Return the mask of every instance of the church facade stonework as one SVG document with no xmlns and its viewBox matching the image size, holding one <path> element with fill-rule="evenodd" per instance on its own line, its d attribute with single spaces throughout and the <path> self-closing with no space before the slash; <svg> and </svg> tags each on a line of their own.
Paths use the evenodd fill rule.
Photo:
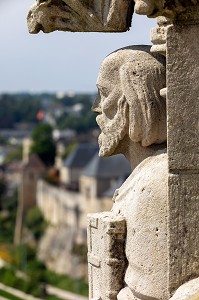
<svg viewBox="0 0 199 300">
<path fill-rule="evenodd" d="M 40 31 L 49 32 L 54 30 L 75 31 L 86 31 L 121 32 L 129 29 L 133 12 L 151 17 L 158 17 L 158 27 L 151 30 L 152 46 L 131 46 L 120 49 L 107 56 L 101 65 L 97 83 L 99 93 L 92 110 L 98 114 L 96 119 L 101 131 L 99 138 L 100 156 L 106 157 L 120 153 L 124 154 L 131 164 L 132 172 L 122 186 L 114 194 L 112 211 L 88 215 L 88 253 L 90 300 L 199 300 L 199 138 L 199 0 L 193 0 L 130 0 L 101 0 L 97 1 L 75 0 L 38 0 L 28 13 L 28 24 L 30 33 L 36 33 Z M 82 12 L 80 17 L 79 8 Z"/>
</svg>

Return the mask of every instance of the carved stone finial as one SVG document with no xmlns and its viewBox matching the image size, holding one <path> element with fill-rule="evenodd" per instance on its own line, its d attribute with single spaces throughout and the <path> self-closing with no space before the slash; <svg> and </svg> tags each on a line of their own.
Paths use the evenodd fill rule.
<svg viewBox="0 0 199 300">
<path fill-rule="evenodd" d="M 46 33 L 48 33 L 56 30 L 78 32 L 123 32 L 128 30 L 131 25 L 131 20 L 133 12 L 134 1 L 130 0 L 95 0 L 91 1 L 87 0 L 37 0 L 37 2 L 30 10 L 27 17 L 29 32 L 32 33 L 37 33 L 41 30 Z"/>
<path fill-rule="evenodd" d="M 199 2 L 198 0 L 147 0 L 135 0 L 135 11 L 137 14 L 146 15 L 149 17 L 165 16 L 171 18 L 171 19 L 175 19 L 177 15 L 181 14 L 185 12 L 186 12 L 187 8 L 198 4 Z"/>
</svg>

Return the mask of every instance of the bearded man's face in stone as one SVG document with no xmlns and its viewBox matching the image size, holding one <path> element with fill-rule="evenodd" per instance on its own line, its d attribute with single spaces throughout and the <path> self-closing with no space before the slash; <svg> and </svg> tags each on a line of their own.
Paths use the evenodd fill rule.
<svg viewBox="0 0 199 300">
<path fill-rule="evenodd" d="M 120 142 L 123 138 L 125 134 L 125 130 L 126 118 L 124 110 L 124 106 L 126 102 L 125 98 L 121 90 L 121 84 L 119 78 L 119 72 L 117 68 L 110 68 L 109 61 L 108 59 L 103 62 L 100 71 L 97 81 L 98 92 L 98 96 L 94 103 L 93 107 L 93 111 L 99 114 L 96 119 L 97 123 L 102 131 L 99 137 L 98 141 L 100 149 L 98 154 L 103 157 L 104 157 L 119 153 L 118 148 Z"/>
</svg>

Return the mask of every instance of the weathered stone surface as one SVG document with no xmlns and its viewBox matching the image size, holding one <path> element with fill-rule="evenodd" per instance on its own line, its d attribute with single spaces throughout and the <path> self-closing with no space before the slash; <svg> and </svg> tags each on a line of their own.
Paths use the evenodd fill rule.
<svg viewBox="0 0 199 300">
<path fill-rule="evenodd" d="M 196 278 L 186 283 L 179 287 L 173 296 L 170 300 L 198 300 L 199 298 L 199 278 Z"/>
<path fill-rule="evenodd" d="M 93 110 L 98 113 L 97 122 L 103 132 L 99 135 L 100 156 L 108 156 L 118 153 L 123 153 L 130 162 L 133 169 L 136 168 L 119 190 L 115 192 L 113 209 L 109 217 L 113 223 L 118 218 L 124 219 L 127 225 L 126 248 L 123 260 L 127 259 L 128 265 L 123 280 L 123 288 L 118 284 L 116 291 L 120 290 L 117 299 L 121 300 L 150 299 L 165 299 L 169 297 L 166 283 L 167 279 L 168 251 L 167 244 L 167 181 L 168 171 L 166 154 L 157 151 L 165 147 L 166 135 L 166 122 L 165 99 L 160 96 L 160 90 L 166 86 L 165 77 L 164 56 L 150 54 L 150 46 L 131 46 L 117 51 L 109 55 L 102 64 L 97 82 L 99 94 L 93 106 Z M 89 299 L 116 299 L 116 293 L 106 296 L 99 289 L 97 294 L 91 295 Z M 93 275 L 90 269 L 91 289 L 95 291 L 99 287 L 100 275 Z M 95 254 L 100 253 L 99 234 L 94 235 L 93 245 L 98 245 Z M 117 274 L 103 271 L 108 280 L 114 280 Z M 111 251 L 102 252 L 105 257 L 109 257 Z M 98 221 L 104 216 L 99 214 Z"/>
<path fill-rule="evenodd" d="M 123 280 L 126 263 L 124 252 L 125 250 L 126 222 L 121 216 L 113 218 L 110 212 L 105 213 L 93 214 L 88 216 L 88 262 L 89 284 L 89 299 L 107 299 L 114 300 L 123 285 Z"/>
<path fill-rule="evenodd" d="M 160 26 L 162 27 L 153 28 L 151 31 L 151 41 L 153 45 L 151 48 L 151 52 L 158 53 L 163 55 L 166 56 L 166 40 L 167 30 L 167 26 Z"/>
<path fill-rule="evenodd" d="M 160 90 L 166 86 L 165 77 L 164 57 L 150 53 L 150 46 L 131 46 L 129 47 L 120 49 L 114 52 L 105 59 L 101 66 L 97 82 L 99 93 L 98 97 L 93 106 L 93 110 L 99 114 L 96 120 L 102 132 L 99 137 L 100 155 L 107 156 L 121 152 L 123 153 L 119 143 L 127 134 L 130 141 L 134 142 L 137 154 L 137 160 L 141 163 L 143 152 L 151 152 L 150 148 L 145 148 L 152 144 L 160 144 L 166 141 L 166 105 L 165 100 L 160 95 Z"/>
<path fill-rule="evenodd" d="M 199 30 L 199 25 L 172 25 L 168 28 L 167 35 L 167 92 L 168 114 L 168 146 L 169 166 L 170 170 L 195 170 L 195 169 L 199 170 L 199 83 L 199 39 L 197 38 Z"/>
<path fill-rule="evenodd" d="M 198 0 L 147 0 L 135 0 L 135 11 L 137 14 L 141 14 L 146 15 L 149 17 L 164 16 L 168 17 L 172 19 L 176 19 L 179 15 L 183 14 L 187 9 L 188 8 L 195 5 L 199 2 Z"/>
<path fill-rule="evenodd" d="M 48 33 L 56 30 L 78 32 L 120 32 L 127 31 L 131 25 L 131 20 L 133 12 L 134 2 L 131 0 L 95 0 L 91 1 L 85 0 L 37 0 L 37 2 L 30 10 L 27 16 L 29 32 L 32 33 L 37 33 L 41 30 L 46 33 Z"/>
<path fill-rule="evenodd" d="M 168 222 L 169 234 L 169 279 L 170 291 L 172 292 L 182 284 L 191 278 L 199 276 L 199 221 L 198 223 L 199 215 L 199 174 L 188 174 L 172 175 L 169 176 L 169 218 Z"/>
<path fill-rule="evenodd" d="M 151 36 L 150 34 L 152 44 L 153 44 L 151 48 L 151 52 L 160 54 L 166 56 L 166 47 L 167 31 L 168 27 L 171 23 L 171 20 L 165 17 L 161 17 L 163 16 L 157 18 L 157 23 L 159 26 L 159 27 L 151 29 Z"/>
<path fill-rule="evenodd" d="M 168 259 L 167 236 L 167 178 L 168 174 L 167 163 L 167 154 L 160 154 L 146 159 L 140 164 L 137 167 L 118 191 L 114 199 L 113 212 L 117 215 L 121 214 L 125 217 L 127 224 L 126 251 L 126 255 L 128 262 L 128 266 L 125 275 L 125 282 L 128 288 L 126 288 L 119 293 L 118 300 L 124 300 L 128 299 L 128 294 L 131 294 L 130 300 L 139 299 L 168 299 L 168 291 L 166 283 L 168 279 Z"/>
<path fill-rule="evenodd" d="M 80 255 L 74 253 L 75 246 L 77 245 L 77 230 L 74 226 L 72 227 L 65 224 L 62 224 L 58 226 L 48 225 L 46 230 L 39 243 L 37 251 L 37 255 L 40 260 L 44 262 L 48 269 L 55 271 L 60 274 L 66 274 L 74 278 L 87 277 L 87 269 L 86 265 L 82 259 Z"/>
</svg>

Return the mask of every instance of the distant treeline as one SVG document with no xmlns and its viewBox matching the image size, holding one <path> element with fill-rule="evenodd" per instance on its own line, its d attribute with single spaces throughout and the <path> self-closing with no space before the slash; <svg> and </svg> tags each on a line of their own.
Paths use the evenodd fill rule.
<svg viewBox="0 0 199 300">
<path fill-rule="evenodd" d="M 94 95 L 88 94 L 67 95 L 62 95 L 62 97 L 59 97 L 55 94 L 50 94 L 46 93 L 40 94 L 31 94 L 26 93 L 22 94 L 0 94 L 0 128 L 15 128 L 16 124 L 25 123 L 37 124 L 38 122 L 37 115 L 40 110 L 46 114 L 51 114 L 56 122 L 56 127 L 60 129 L 67 129 L 67 128 L 76 130 L 78 132 L 84 132 L 96 127 L 95 114 L 91 112 L 91 108 Z M 82 104 L 82 110 L 77 114 L 71 113 L 70 108 L 76 104 Z M 58 109 L 62 113 L 55 114 Z"/>
<path fill-rule="evenodd" d="M 23 97 L 19 95 L 15 95 L 4 94 L 0 95 L 0 128 L 14 128 L 15 124 L 17 123 L 26 122 L 30 123 L 35 123 L 37 122 L 36 115 L 38 111 L 40 106 L 40 102 L 39 99 L 35 99 L 29 95 L 26 95 L 26 97 Z M 31 101 L 26 101 L 29 100 Z"/>
</svg>

